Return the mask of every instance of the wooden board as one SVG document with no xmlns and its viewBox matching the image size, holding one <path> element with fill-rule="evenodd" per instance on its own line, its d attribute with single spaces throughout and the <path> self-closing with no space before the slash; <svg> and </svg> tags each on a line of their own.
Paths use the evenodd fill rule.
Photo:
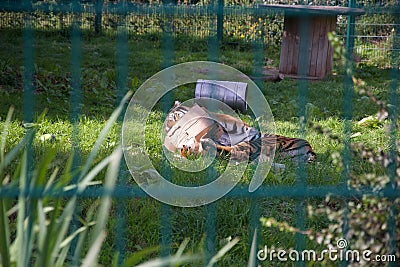
<svg viewBox="0 0 400 267">
<path fill-rule="evenodd" d="M 327 74 L 332 72 L 333 58 L 333 48 L 330 42 L 328 42 L 328 57 L 329 61 L 327 63 Z M 330 24 L 330 32 L 336 31 L 336 17 L 335 19 L 331 19 Z"/>
<path fill-rule="evenodd" d="M 332 71 L 332 59 L 333 51 L 328 39 L 328 32 L 335 30 L 336 24 L 336 16 L 317 16 L 309 17 L 285 16 L 283 36 L 282 37 L 282 41 L 279 70 L 283 75 L 298 75 L 303 74 L 307 76 L 322 78 Z M 305 59 L 306 62 L 300 62 L 301 59 Z M 305 37 L 301 35 L 305 33 Z"/>
<path fill-rule="evenodd" d="M 280 58 L 280 72 L 286 74 L 293 73 L 297 73 L 298 51 L 298 47 L 300 40 L 300 36 L 296 18 L 290 17 L 286 17 L 284 21 L 284 29 L 282 38 L 282 42 Z"/>
<path fill-rule="evenodd" d="M 327 39 L 327 32 L 326 17 L 319 17 L 320 22 L 319 20 L 318 24 L 320 25 L 317 32 L 319 40 L 318 42 L 318 46 L 312 48 L 318 51 L 315 52 L 318 53 L 317 60 L 317 68 L 315 76 L 318 77 L 324 77 L 326 71 L 327 53 L 327 48 L 328 44 Z"/>
<path fill-rule="evenodd" d="M 312 47 L 318 47 L 319 37 L 318 33 L 319 27 L 318 23 L 315 22 L 317 21 L 313 21 L 312 25 L 311 30 L 312 31 L 310 35 L 311 41 L 311 46 L 310 44 L 311 50 L 310 55 L 309 72 L 309 76 L 314 77 L 316 76 L 317 69 L 317 65 L 318 51 L 317 52 L 314 48 L 313 50 Z M 312 20 L 316 20 L 319 18 L 315 18 Z"/>
<path fill-rule="evenodd" d="M 304 72 L 309 77 L 313 77 L 322 78 L 331 73 L 332 67 L 332 63 L 333 49 L 328 40 L 327 33 L 336 30 L 336 21 L 337 15 L 345 15 L 356 16 L 365 14 L 365 10 L 358 8 L 354 8 L 335 6 L 320 6 L 298 5 L 280 5 L 260 4 L 256 6 L 265 13 L 272 12 L 276 13 L 281 11 L 285 15 L 281 49 L 279 70 L 282 74 L 287 75 L 303 76 Z M 305 22 L 308 25 L 307 36 L 301 36 L 301 29 Z M 299 60 L 306 58 L 307 62 L 301 66 Z M 305 46 L 303 42 L 307 42 Z"/>
<path fill-rule="evenodd" d="M 279 12 L 283 12 L 287 15 L 298 15 L 296 16 L 313 15 L 331 16 L 342 15 L 351 15 L 356 16 L 365 14 L 365 10 L 360 8 L 353 8 L 337 6 L 321 6 L 299 5 L 295 5 L 273 4 L 258 4 L 257 8 Z"/>
</svg>

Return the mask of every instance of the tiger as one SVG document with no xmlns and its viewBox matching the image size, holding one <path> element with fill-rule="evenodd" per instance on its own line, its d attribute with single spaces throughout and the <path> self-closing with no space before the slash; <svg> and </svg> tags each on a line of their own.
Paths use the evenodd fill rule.
<svg viewBox="0 0 400 267">
<path fill-rule="evenodd" d="M 206 149 L 212 142 L 221 156 L 224 153 L 230 154 L 233 160 L 240 161 L 246 160 L 253 161 L 259 157 L 261 153 L 261 148 L 264 146 L 267 150 L 275 146 L 275 152 L 279 159 L 283 160 L 287 158 L 296 162 L 305 162 L 310 163 L 316 160 L 316 154 L 307 140 L 299 138 L 293 138 L 280 135 L 264 133 L 259 132 L 256 128 L 252 127 L 238 119 L 226 114 L 219 114 L 213 113 L 213 115 L 221 125 L 222 133 L 216 139 L 211 138 L 213 142 L 209 141 L 207 136 L 198 142 L 195 141 L 190 144 L 183 145 L 179 150 L 181 156 L 186 157 L 200 153 Z M 190 107 L 184 106 L 179 101 L 175 101 L 174 105 L 170 110 L 166 117 L 164 124 L 164 132 L 168 133 L 175 124 L 189 111 Z M 235 133 L 240 138 L 233 143 L 231 139 L 235 139 Z"/>
</svg>

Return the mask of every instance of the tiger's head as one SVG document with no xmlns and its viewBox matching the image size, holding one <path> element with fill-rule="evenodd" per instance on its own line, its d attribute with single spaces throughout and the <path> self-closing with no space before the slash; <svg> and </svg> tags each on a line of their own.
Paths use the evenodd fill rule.
<svg viewBox="0 0 400 267">
<path fill-rule="evenodd" d="M 177 101 L 175 101 L 174 105 L 169 112 L 165 120 L 164 125 L 164 130 L 166 133 L 176 124 L 178 120 L 186 114 L 188 110 L 188 107 L 182 105 L 181 102 Z"/>
</svg>

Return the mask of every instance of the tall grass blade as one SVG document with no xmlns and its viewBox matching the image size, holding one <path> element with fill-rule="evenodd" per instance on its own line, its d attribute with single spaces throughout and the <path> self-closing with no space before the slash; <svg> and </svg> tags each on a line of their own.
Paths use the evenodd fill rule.
<svg viewBox="0 0 400 267">
<path fill-rule="evenodd" d="M 38 204 L 38 198 L 31 196 L 31 193 L 35 191 L 37 178 L 38 170 L 34 171 L 32 176 L 30 176 L 30 166 L 29 162 L 28 153 L 30 153 L 29 149 L 26 149 L 27 161 L 27 166 L 25 174 L 24 172 L 24 177 L 27 190 L 21 191 L 22 194 L 26 195 L 26 223 L 24 227 L 24 231 L 25 237 L 24 236 L 25 253 L 26 253 L 25 257 L 25 261 L 22 266 L 31 266 L 30 259 L 34 251 L 35 233 L 36 220 Z"/>
<path fill-rule="evenodd" d="M 112 155 L 110 155 L 99 163 L 84 177 L 82 179 L 78 184 L 78 193 L 80 193 L 84 191 L 90 184 L 91 181 L 113 160 Z"/>
<path fill-rule="evenodd" d="M 257 227 L 254 231 L 251 248 L 249 257 L 248 266 L 249 267 L 256 267 L 257 265 L 256 255 L 257 253 Z"/>
<path fill-rule="evenodd" d="M 52 211 L 49 222 L 47 226 L 47 234 L 45 237 L 44 243 L 41 251 L 43 255 L 50 255 L 50 257 L 47 262 L 48 262 L 48 265 L 52 265 L 53 261 L 54 261 L 52 253 L 56 239 L 57 234 L 58 235 L 59 231 L 57 223 L 58 217 L 60 210 L 60 204 L 61 200 L 57 198 L 53 204 Z"/>
<path fill-rule="evenodd" d="M 25 216 L 25 209 L 26 198 L 24 195 L 25 189 L 27 185 L 26 177 L 27 169 L 27 153 L 26 150 L 23 154 L 21 161 L 20 178 L 20 195 L 18 201 L 18 206 L 19 208 L 17 220 L 17 235 L 15 240 L 13 246 L 12 245 L 13 250 L 12 254 L 14 254 L 18 266 L 23 266 L 23 264 L 27 255 L 26 249 L 24 245 L 26 241 L 24 228 Z"/>
<path fill-rule="evenodd" d="M 97 265 L 97 257 L 103 242 L 106 236 L 106 235 L 105 231 L 102 231 L 97 237 L 91 246 L 86 256 L 83 260 L 81 267 L 90 267 L 96 265 Z"/>
<path fill-rule="evenodd" d="M 49 266 L 50 261 L 52 256 L 48 251 L 48 242 L 46 242 L 48 235 L 48 229 L 46 225 L 46 217 L 45 212 L 42 205 L 46 202 L 45 199 L 30 198 L 28 202 L 29 204 L 28 221 L 27 232 L 28 234 L 27 239 L 29 242 L 28 252 L 32 250 L 33 243 L 35 238 L 35 234 L 37 234 L 37 243 L 40 253 L 36 260 L 35 266 Z M 56 150 L 48 150 L 43 158 L 38 165 L 30 182 L 30 190 L 39 190 L 43 192 L 45 190 L 46 178 L 47 172 L 50 165 L 56 154 Z M 36 233 L 34 229 L 36 226 L 40 230 Z"/>
<path fill-rule="evenodd" d="M 56 228 L 55 228 L 57 232 L 56 235 L 55 242 L 52 249 L 51 253 L 52 259 L 56 259 L 59 252 L 61 248 L 60 245 L 64 239 L 66 235 L 70 225 L 75 208 L 76 202 L 76 196 L 73 196 L 68 202 L 63 212 L 60 217 L 56 220 L 58 221 Z"/>
<path fill-rule="evenodd" d="M 117 120 L 121 112 L 122 112 L 126 102 L 131 97 L 132 93 L 130 90 L 124 97 L 119 105 L 114 111 L 107 122 L 105 126 L 102 130 L 93 147 L 87 159 L 83 168 L 83 170 L 81 173 L 80 179 L 82 179 L 87 173 L 93 161 L 97 155 L 101 145 L 107 136 L 112 127 Z"/>
<path fill-rule="evenodd" d="M 0 174 L 2 174 L 4 170 L 4 168 L 10 164 L 15 158 L 18 154 L 32 138 L 32 137 L 34 134 L 34 132 L 33 131 L 29 131 L 19 143 L 9 152 L 5 155 L 3 160 L 0 163 Z"/>
<path fill-rule="evenodd" d="M 36 175 L 35 179 L 32 179 L 32 183 L 31 186 L 34 190 L 34 188 L 39 188 L 43 190 L 46 184 L 46 176 L 48 169 L 48 168 L 55 157 L 56 155 L 56 150 L 52 149 L 48 149 L 45 154 L 44 158 L 40 161 L 36 170 L 37 175 Z"/>
<path fill-rule="evenodd" d="M 146 256 L 159 251 L 159 246 L 154 246 L 156 247 L 150 247 L 136 252 L 131 255 L 125 260 L 124 265 L 126 267 L 135 266 L 145 258 Z"/>
<path fill-rule="evenodd" d="M 115 252 L 114 255 L 112 262 L 110 267 L 118 267 L 119 265 L 119 260 L 120 262 L 119 258 L 120 260 L 119 252 Z"/>
<path fill-rule="evenodd" d="M 74 173 L 75 174 L 72 170 L 73 163 L 74 159 L 75 156 L 73 152 L 75 150 L 72 150 L 72 152 L 69 157 L 65 165 L 65 167 L 63 173 L 60 178 L 56 187 L 62 190 L 63 190 L 63 188 L 71 182 L 71 178 L 74 177 Z"/>
<path fill-rule="evenodd" d="M 183 241 L 178 249 L 178 250 L 175 255 L 175 256 L 179 257 L 183 255 L 184 250 L 188 244 L 190 239 L 189 238 L 185 238 L 184 241 Z"/>
<path fill-rule="evenodd" d="M 0 247 L 0 251 L 1 265 L 5 267 L 11 266 L 10 253 L 10 248 L 9 221 L 8 221 L 6 199 L 0 199 L 0 242 L 1 246 Z M 1 161 L 0 166 L 0 171 L 1 179 L 3 179 L 3 173 L 4 167 L 8 165 L 5 161 L 5 147 L 6 141 L 8 134 L 8 130 L 14 109 L 15 108 L 11 107 L 8 112 L 7 117 L 5 122 L 1 140 L 0 149 L 0 157 Z M 2 183 L 0 180 L 0 187 Z"/>
<path fill-rule="evenodd" d="M 10 263 L 10 255 L 9 250 L 10 252 L 9 233 L 9 224 L 6 209 L 6 203 L 5 199 L 0 199 L 0 244 L 1 244 L 0 248 L 1 266 L 7 267 L 11 266 Z"/>
<path fill-rule="evenodd" d="M 71 234 L 68 236 L 61 242 L 60 247 L 61 248 L 63 248 L 71 243 L 73 239 L 80 235 L 81 233 L 85 233 L 87 229 L 91 226 L 95 225 L 97 223 L 93 222 L 89 222 L 88 224 L 79 228 Z"/>
<path fill-rule="evenodd" d="M 207 266 L 207 267 L 211 267 L 219 260 L 233 247 L 239 242 L 239 238 L 236 238 L 234 239 L 228 243 L 217 252 L 217 254 L 212 257 L 209 262 Z"/>
<path fill-rule="evenodd" d="M 45 191 L 44 195 L 48 195 L 46 193 L 49 191 L 54 184 L 56 178 L 59 171 L 59 167 L 55 167 L 55 168 L 47 182 L 44 189 L 45 189 Z"/>
<path fill-rule="evenodd" d="M 110 157 L 110 163 L 106 173 L 104 185 L 105 193 L 102 197 L 100 207 L 98 211 L 98 215 L 96 221 L 96 225 L 93 232 L 93 236 L 96 237 L 101 233 L 106 226 L 107 219 L 109 215 L 109 209 L 111 205 L 111 195 L 109 195 L 114 189 L 117 177 L 118 177 L 120 162 L 122 155 L 122 148 L 118 147 L 113 153 Z"/>
<path fill-rule="evenodd" d="M 83 249 L 84 241 L 86 240 L 87 232 L 89 231 L 83 231 L 83 232 L 79 234 L 79 236 L 75 249 L 73 259 L 74 257 L 74 262 L 79 262 L 81 258 L 81 256 Z M 97 212 L 98 204 L 96 200 L 96 203 L 90 206 L 86 216 L 86 222 L 91 222 L 93 218 L 95 212 Z M 95 225 L 90 223 L 88 225 L 89 226 Z"/>
<path fill-rule="evenodd" d="M 61 249 L 57 259 L 53 266 L 57 267 L 61 267 L 65 266 L 65 261 L 67 257 L 70 246 L 70 244 L 68 244 L 68 245 Z"/>
<path fill-rule="evenodd" d="M 4 126 L 4 128 L 2 134 L 0 148 L 0 158 L 2 163 L 4 161 L 5 149 L 6 142 L 8 134 L 8 131 L 12 116 L 14 109 L 14 108 L 15 107 L 11 106 L 8 112 Z"/>
<path fill-rule="evenodd" d="M 45 240 L 47 235 L 46 218 L 46 217 L 43 206 L 43 201 L 42 199 L 38 201 L 38 210 L 37 215 L 38 213 L 38 224 L 39 228 L 38 235 L 38 245 L 40 249 L 40 251 L 43 251 L 43 247 L 45 246 Z M 46 264 L 42 264 L 39 266 L 46 266 Z"/>
<path fill-rule="evenodd" d="M 201 257 L 197 255 L 184 255 L 180 257 L 179 257 L 174 256 L 176 255 L 163 258 L 157 258 L 138 265 L 135 267 L 160 267 L 162 266 L 181 265 L 185 263 L 198 261 L 202 258 Z"/>
<path fill-rule="evenodd" d="M 50 266 L 52 258 L 52 254 L 48 252 L 52 242 L 50 241 L 57 235 L 52 235 L 52 229 L 51 220 L 48 225 L 46 218 L 46 213 L 53 211 L 55 212 L 55 208 L 51 207 L 43 208 L 43 199 L 38 200 L 38 212 L 37 210 L 38 218 L 38 228 L 39 230 L 37 234 L 38 246 L 38 251 L 40 251 L 39 258 L 38 256 L 35 265 L 39 267 L 44 266 Z"/>
</svg>

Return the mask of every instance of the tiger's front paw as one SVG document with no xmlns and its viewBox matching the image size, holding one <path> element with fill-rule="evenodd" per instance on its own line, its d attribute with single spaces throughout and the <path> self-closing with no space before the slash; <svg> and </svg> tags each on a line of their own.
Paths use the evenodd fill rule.
<svg viewBox="0 0 400 267">
<path fill-rule="evenodd" d="M 217 147 L 215 143 L 212 139 L 208 138 L 203 138 L 205 139 L 200 139 L 200 143 L 199 150 L 203 155 L 206 154 L 212 154 L 216 153 Z"/>
<path fill-rule="evenodd" d="M 200 139 L 200 142 L 195 142 L 197 143 L 183 145 L 180 149 L 180 155 L 186 158 L 192 159 L 200 157 L 200 156 L 215 155 L 217 150 L 217 146 L 213 140 L 208 138 L 203 138 L 205 139 Z"/>
</svg>

